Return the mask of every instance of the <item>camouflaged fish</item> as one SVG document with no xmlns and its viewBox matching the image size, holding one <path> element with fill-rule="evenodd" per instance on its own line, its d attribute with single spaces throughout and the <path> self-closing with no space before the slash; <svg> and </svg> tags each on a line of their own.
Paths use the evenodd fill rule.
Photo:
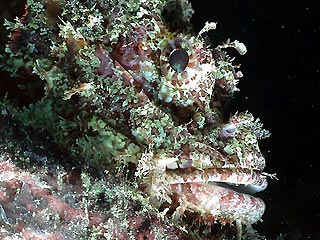
<svg viewBox="0 0 320 240">
<path fill-rule="evenodd" d="M 155 206 L 173 208 L 173 219 L 179 219 L 189 215 L 201 224 L 210 226 L 214 223 L 226 224 L 236 222 L 239 239 L 242 234 L 242 224 L 248 227 L 260 220 L 265 210 L 264 202 L 250 194 L 264 190 L 267 186 L 267 174 L 263 172 L 265 160 L 259 149 L 258 139 L 266 137 L 270 134 L 262 128 L 262 124 L 248 112 L 236 114 L 225 122 L 221 113 L 224 104 L 237 90 L 237 84 L 242 74 L 223 49 L 234 48 L 241 54 L 246 53 L 246 47 L 241 42 L 228 40 L 215 48 L 210 47 L 203 38 L 207 31 L 215 29 L 216 23 L 207 23 L 198 34 L 193 34 L 190 22 L 193 11 L 188 1 L 160 0 L 100 0 L 86 1 L 28 0 L 25 15 L 14 23 L 5 22 L 11 32 L 11 40 L 7 47 L 7 64 L 14 74 L 22 70 L 37 75 L 44 81 L 46 94 L 41 101 L 29 108 L 43 113 L 29 120 L 33 126 L 48 128 L 54 135 L 58 143 L 69 146 L 74 153 L 92 159 L 98 166 L 106 168 L 114 162 L 135 163 L 136 180 Z"/>
</svg>

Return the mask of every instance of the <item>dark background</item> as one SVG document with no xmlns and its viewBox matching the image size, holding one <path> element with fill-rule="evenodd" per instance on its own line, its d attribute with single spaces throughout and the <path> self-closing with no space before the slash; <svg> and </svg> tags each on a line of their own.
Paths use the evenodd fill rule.
<svg viewBox="0 0 320 240">
<path fill-rule="evenodd" d="M 256 228 L 270 239 L 274 239 L 281 234 L 284 239 L 320 239 L 320 191 L 319 172 L 320 151 L 319 130 L 319 104 L 320 84 L 319 49 L 320 41 L 316 37 L 320 31 L 319 17 L 316 6 L 310 1 L 278 1 L 274 0 L 264 1 L 253 0 L 233 1 L 194 0 L 192 3 L 195 13 L 192 19 L 196 30 L 200 30 L 206 21 L 218 22 L 217 29 L 208 33 L 214 46 L 228 39 L 241 41 L 248 47 L 247 55 L 239 56 L 235 51 L 228 54 L 236 57 L 235 63 L 241 63 L 241 69 L 244 75 L 239 84 L 240 91 L 235 96 L 229 109 L 231 113 L 248 110 L 261 119 L 266 129 L 270 130 L 272 134 L 270 139 L 261 141 L 261 148 L 266 157 L 267 163 L 266 173 L 277 173 L 278 181 L 270 179 L 268 188 L 258 195 L 266 202 L 267 208 L 262 222 Z"/>
<path fill-rule="evenodd" d="M 269 173 L 277 173 L 278 180 L 269 180 L 269 187 L 258 195 L 266 202 L 267 208 L 262 222 L 254 227 L 269 239 L 320 239 L 320 219 L 319 196 L 320 184 L 318 175 L 320 158 L 319 123 L 319 95 L 320 91 L 319 80 L 319 63 L 318 56 L 320 41 L 316 41 L 315 35 L 319 35 L 320 26 L 316 16 L 317 10 L 315 5 L 310 1 L 271 0 L 267 1 L 253 0 L 232 1 L 220 0 L 193 0 L 192 3 L 195 13 L 192 19 L 196 31 L 200 30 L 206 21 L 218 22 L 217 29 L 208 33 L 214 47 L 228 39 L 241 41 L 247 45 L 248 53 L 243 56 L 238 55 L 236 51 L 230 50 L 229 54 L 236 57 L 235 63 L 241 63 L 241 71 L 245 74 L 238 85 L 241 91 L 237 92 L 228 109 L 229 113 L 239 112 L 248 110 L 261 119 L 266 129 L 270 130 L 272 134 L 270 138 L 261 142 L 261 148 L 267 158 L 267 167 L 265 171 Z M 22 16 L 23 10 L 23 1 L 2 1 L 0 5 L 1 16 L 12 20 L 14 15 Z M 0 92 L 5 89 L 14 92 L 16 84 L 12 84 L 12 80 L 7 74 L 0 72 L 1 81 Z M 2 28 L 1 33 L 0 43 L 3 47 L 5 37 Z"/>
</svg>

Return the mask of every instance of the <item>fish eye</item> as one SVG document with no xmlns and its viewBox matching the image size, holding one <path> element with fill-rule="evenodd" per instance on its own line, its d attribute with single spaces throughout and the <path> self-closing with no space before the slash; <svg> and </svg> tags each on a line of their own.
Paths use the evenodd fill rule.
<svg viewBox="0 0 320 240">
<path fill-rule="evenodd" d="M 169 63 L 172 69 L 179 73 L 183 72 L 186 68 L 189 62 L 189 56 L 186 50 L 182 48 L 178 49 L 175 49 L 170 53 L 169 58 Z"/>
<path fill-rule="evenodd" d="M 195 71 L 191 71 L 191 69 L 196 69 L 198 63 L 196 55 L 191 44 L 185 39 L 181 37 L 176 37 L 167 42 L 166 46 L 161 50 L 160 59 L 160 65 L 161 71 L 164 77 L 169 81 L 174 84 L 181 84 L 183 80 L 189 81 L 195 73 Z"/>
</svg>

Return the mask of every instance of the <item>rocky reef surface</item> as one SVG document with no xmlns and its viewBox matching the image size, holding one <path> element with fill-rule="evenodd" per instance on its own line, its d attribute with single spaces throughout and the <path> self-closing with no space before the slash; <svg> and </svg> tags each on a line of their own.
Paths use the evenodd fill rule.
<svg viewBox="0 0 320 240">
<path fill-rule="evenodd" d="M 67 154 L 57 150 L 55 145 L 45 132 L 40 133 L 23 125 L 4 113 L 7 111 L 3 109 L 0 118 L 0 220 L 1 224 L 0 239 L 91 239 L 190 239 L 185 233 L 172 225 L 151 206 L 145 198 L 134 189 L 120 173 L 116 176 L 107 173 L 87 166 L 82 159 L 73 159 Z"/>
</svg>

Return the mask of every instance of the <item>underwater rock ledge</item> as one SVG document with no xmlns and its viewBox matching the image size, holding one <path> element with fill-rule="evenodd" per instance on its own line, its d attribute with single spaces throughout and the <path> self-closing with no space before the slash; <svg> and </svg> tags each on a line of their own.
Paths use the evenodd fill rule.
<svg viewBox="0 0 320 240">
<path fill-rule="evenodd" d="M 168 220 L 158 215 L 157 211 L 124 179 L 120 181 L 118 176 L 109 175 L 84 165 L 79 159 L 71 159 L 68 154 L 49 151 L 55 148 L 55 144 L 49 140 L 47 134 L 35 131 L 29 127 L 26 127 L 6 114 L 2 114 L 7 111 L 1 108 L 0 123 L 0 220 L 1 224 L 0 239 L 44 239 L 48 240 L 61 239 L 190 239 L 185 233 L 171 225 Z"/>
</svg>

